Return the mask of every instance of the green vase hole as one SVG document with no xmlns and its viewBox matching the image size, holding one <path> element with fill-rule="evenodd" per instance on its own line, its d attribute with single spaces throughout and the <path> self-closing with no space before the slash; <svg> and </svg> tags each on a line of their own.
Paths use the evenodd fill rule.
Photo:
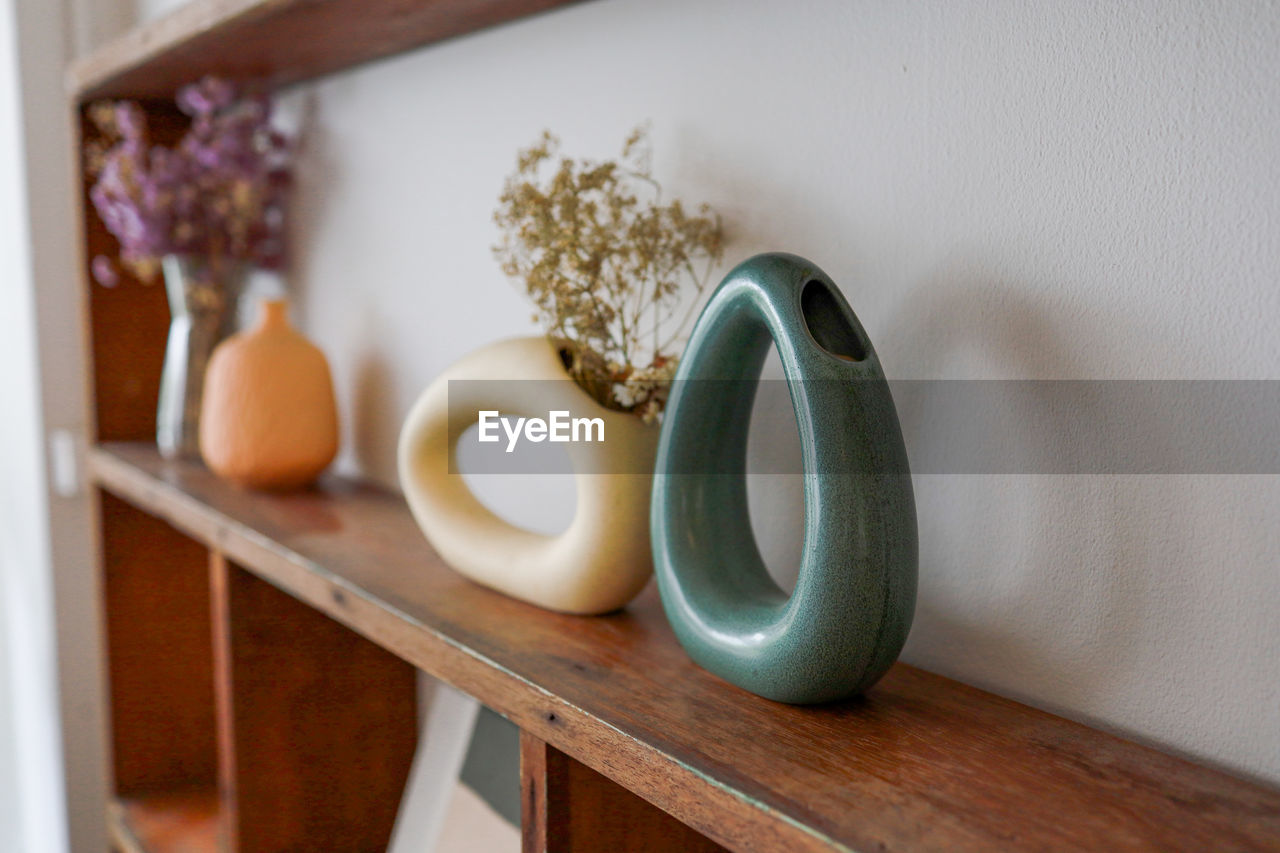
<svg viewBox="0 0 1280 853">
<path fill-rule="evenodd" d="M 808 331 L 815 343 L 829 354 L 848 361 L 861 362 L 867 358 L 867 346 L 860 338 L 841 305 L 825 283 L 815 279 L 806 283 L 801 293 L 801 313 Z"/>
</svg>

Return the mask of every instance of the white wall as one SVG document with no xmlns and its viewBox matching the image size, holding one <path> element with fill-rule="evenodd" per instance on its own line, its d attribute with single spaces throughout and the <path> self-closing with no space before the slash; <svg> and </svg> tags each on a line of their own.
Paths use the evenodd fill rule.
<svg viewBox="0 0 1280 853">
<path fill-rule="evenodd" d="M 633 123 L 654 120 L 657 171 L 670 193 L 716 205 L 731 229 L 730 261 L 776 247 L 812 257 L 840 283 L 895 378 L 1280 378 L 1280 236 L 1280 17 L 1270 3 L 801 2 L 597 0 L 334 77 L 315 86 L 319 121 L 303 180 L 300 266 L 295 276 L 305 327 L 335 363 L 346 429 L 343 464 L 393 484 L 395 433 L 415 395 L 451 360 L 496 338 L 529 332 L 527 304 L 490 258 L 492 208 L 515 152 L 548 126 L 578 155 L 612 156 Z M 1275 477 L 921 476 L 916 481 L 922 548 L 920 601 L 907 661 L 1246 774 L 1280 783 L 1280 631 L 1280 485 Z M 774 558 L 796 552 L 798 494 L 783 489 L 782 524 L 761 532 Z M 526 497 L 507 511 L 542 525 L 555 524 Z"/>
</svg>

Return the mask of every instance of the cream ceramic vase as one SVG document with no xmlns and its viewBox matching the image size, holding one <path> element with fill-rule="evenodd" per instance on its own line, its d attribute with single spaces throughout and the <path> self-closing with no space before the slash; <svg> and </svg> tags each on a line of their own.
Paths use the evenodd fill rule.
<svg viewBox="0 0 1280 853">
<path fill-rule="evenodd" d="M 642 589 L 653 571 L 648 521 L 653 462 L 659 431 L 633 415 L 604 408 L 567 376 L 558 352 L 545 337 L 512 339 L 490 345 L 461 359 L 433 381 L 412 408 L 399 437 L 399 479 L 415 519 L 443 559 L 456 571 L 480 584 L 547 609 L 576 614 L 601 614 L 621 608 Z M 481 411 L 499 411 L 505 416 L 547 419 L 552 411 L 568 411 L 571 417 L 602 420 L 604 441 L 571 441 L 564 444 L 575 476 L 578 511 L 566 530 L 552 537 L 515 527 L 494 515 L 474 496 L 459 473 L 456 459 L 458 438 L 479 420 Z"/>
</svg>

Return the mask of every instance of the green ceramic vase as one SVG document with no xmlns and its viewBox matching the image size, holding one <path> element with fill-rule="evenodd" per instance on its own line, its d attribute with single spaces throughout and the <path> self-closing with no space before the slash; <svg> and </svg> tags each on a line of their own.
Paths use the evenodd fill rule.
<svg viewBox="0 0 1280 853">
<path fill-rule="evenodd" d="M 876 682 L 894 662 L 906 639 L 913 614 L 917 573 L 916 515 L 906 452 L 888 384 L 866 333 L 832 281 L 814 264 L 790 254 L 765 254 L 749 259 L 731 272 L 713 294 L 693 330 L 672 389 L 660 437 L 651 512 L 652 540 L 656 574 L 666 614 L 681 644 L 696 662 L 731 682 L 767 698 L 797 704 L 827 702 L 861 692 Z M 793 594 L 787 595 L 768 575 L 751 530 L 745 484 L 747 434 L 760 370 L 771 344 L 780 354 L 800 435 L 804 473 L 804 549 Z"/>
</svg>

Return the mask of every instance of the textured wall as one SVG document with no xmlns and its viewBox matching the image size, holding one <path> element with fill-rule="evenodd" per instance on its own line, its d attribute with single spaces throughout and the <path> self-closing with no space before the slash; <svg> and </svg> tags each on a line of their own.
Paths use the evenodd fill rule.
<svg viewBox="0 0 1280 853">
<path fill-rule="evenodd" d="M 302 254 L 295 282 L 305 327 L 334 360 L 346 427 L 345 465 L 393 483 L 395 432 L 416 394 L 451 360 L 489 341 L 529 330 L 527 305 L 490 259 L 491 210 L 516 149 L 550 126 L 574 153 L 611 156 L 634 122 L 653 119 L 657 171 L 670 193 L 719 207 L 731 230 L 730 261 L 774 247 L 810 256 L 835 278 L 864 322 L 891 376 L 901 378 L 1280 378 L 1280 157 L 1280 15 L 1274 3 L 750 2 L 723 0 L 598 0 L 332 78 L 314 87 L 317 124 L 303 189 Z M 918 476 L 922 577 L 916 625 L 904 658 L 915 664 L 1246 774 L 1280 782 L 1280 573 L 1280 483 L 1275 477 Z M 785 485 L 754 496 L 764 545 L 779 566 L 798 553 L 798 491 Z M 570 510 L 548 513 L 527 487 L 486 490 L 507 513 L 534 525 L 555 526 Z"/>
</svg>

